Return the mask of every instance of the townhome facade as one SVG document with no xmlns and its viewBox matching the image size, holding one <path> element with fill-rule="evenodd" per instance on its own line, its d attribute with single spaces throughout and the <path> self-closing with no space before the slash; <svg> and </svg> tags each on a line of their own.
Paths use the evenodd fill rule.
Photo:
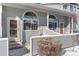
<svg viewBox="0 0 79 59">
<path fill-rule="evenodd" d="M 58 3 L 54 4 L 56 3 L 46 4 L 37 4 L 39 3 L 35 4 L 29 3 L 24 4 L 20 4 L 14 3 L 15 4 L 9 3 L 4 3 L 0 4 L 1 9 L 0 7 L 0 37 L 7 37 L 9 38 L 9 42 L 15 41 L 20 44 L 30 43 L 30 38 L 33 36 L 49 35 L 57 35 L 70 34 L 74 34 L 79 33 L 79 23 L 78 16 L 79 18 L 78 13 L 78 4 L 74 3 Z"/>
</svg>

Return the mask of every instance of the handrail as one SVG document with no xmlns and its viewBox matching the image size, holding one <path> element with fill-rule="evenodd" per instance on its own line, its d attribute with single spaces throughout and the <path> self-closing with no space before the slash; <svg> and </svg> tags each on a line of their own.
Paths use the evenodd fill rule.
<svg viewBox="0 0 79 59">
<path fill-rule="evenodd" d="M 37 36 L 33 36 L 30 38 L 36 38 L 47 37 L 54 37 L 65 36 L 77 35 L 79 35 L 79 33 L 74 33 L 76 34 L 68 34 L 56 35 L 47 35 Z"/>
<path fill-rule="evenodd" d="M 43 35 L 60 35 L 60 33 L 55 32 L 52 30 L 51 30 L 44 26 L 40 26 L 42 27 L 39 27 L 39 31 L 43 31 L 40 33 Z"/>
</svg>

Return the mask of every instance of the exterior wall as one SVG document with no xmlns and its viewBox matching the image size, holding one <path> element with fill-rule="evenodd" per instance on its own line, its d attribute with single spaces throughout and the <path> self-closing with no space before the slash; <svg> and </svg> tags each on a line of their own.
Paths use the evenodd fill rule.
<svg viewBox="0 0 79 59">
<path fill-rule="evenodd" d="M 0 56 L 8 56 L 8 38 L 0 38 Z"/>
<path fill-rule="evenodd" d="M 47 26 L 47 14 L 43 12 L 37 12 L 39 16 L 39 26 Z"/>
<path fill-rule="evenodd" d="M 3 6 L 3 10 L 1 11 L 3 11 L 2 18 L 2 28 L 3 30 L 2 31 L 3 37 L 7 37 L 7 27 L 8 29 L 7 24 L 8 26 L 7 21 L 7 17 L 17 17 L 15 16 L 20 17 L 22 17 L 25 11 L 28 11 L 26 9 L 22 9 L 10 7 Z M 46 13 L 35 11 L 38 15 L 39 19 L 39 26 L 47 26 L 47 18 Z M 38 32 L 38 31 L 27 31 L 23 31 L 23 39 L 27 40 L 29 43 L 30 41 L 29 42 L 30 38 L 32 35 L 39 35 Z M 30 32 L 31 32 L 31 34 L 30 36 Z M 28 38 L 29 39 L 27 39 L 27 38 Z"/>
<path fill-rule="evenodd" d="M 2 30 L 3 33 L 3 37 L 7 37 L 7 32 L 6 34 L 7 30 L 7 17 L 16 17 L 14 16 L 22 17 L 23 13 L 28 10 L 24 9 L 22 9 L 10 7 L 7 7 L 3 6 L 3 12 L 2 19 L 3 17 L 2 22 L 3 29 L 2 27 L 3 31 Z M 36 11 L 39 17 L 39 26 L 46 26 L 47 25 L 46 14 L 41 12 L 38 12 Z M 43 16 L 45 17 L 42 17 Z"/>
<path fill-rule="evenodd" d="M 55 15 L 57 19 L 53 20 L 56 21 L 58 24 L 56 25 L 58 25 L 56 29 L 53 31 L 58 32 L 59 32 L 59 24 L 61 22 L 65 23 L 64 24 L 64 34 L 70 33 L 69 32 L 68 28 L 69 30 L 69 17 L 65 16 L 63 16 L 55 14 Z M 53 15 L 53 14 L 52 13 L 52 15 Z"/>
<path fill-rule="evenodd" d="M 3 31 L 2 30 L 3 37 L 7 37 L 7 27 L 8 29 L 7 24 L 7 17 L 16 17 L 14 16 L 22 17 L 22 13 L 23 14 L 25 10 L 16 8 L 8 7 L 3 6 L 3 12 L 2 19 L 2 23 L 3 29 L 2 27 Z"/>
<path fill-rule="evenodd" d="M 16 15 L 17 17 L 22 17 L 25 11 L 28 11 L 26 9 L 14 8 L 13 7 L 6 7 L 6 6 L 3 6 L 3 10 L 2 10 L 2 25 L 3 27 L 2 28 L 3 30 L 2 30 L 3 37 L 7 37 L 7 29 L 8 27 L 7 27 L 7 17 L 15 17 Z M 56 17 L 58 18 L 55 21 L 57 21 L 58 23 L 59 24 L 60 22 L 64 22 L 64 31 L 65 31 L 64 33 L 68 33 L 68 29 L 69 29 L 69 20 L 68 17 L 65 16 L 60 16 L 61 15 L 55 14 Z M 47 26 L 47 13 L 44 13 L 44 12 L 40 12 L 36 10 L 35 11 L 38 14 L 38 17 L 39 17 L 39 25 L 41 27 L 41 26 Z M 23 34 L 25 34 L 25 35 L 23 35 L 23 37 L 25 36 L 25 39 L 27 39 L 28 36 L 30 38 L 30 36 L 27 35 L 28 32 L 29 32 L 29 35 L 30 35 L 30 31 L 23 31 Z M 57 29 L 54 31 L 59 32 L 59 25 L 58 25 Z M 39 33 L 38 31 L 31 31 L 39 35 L 38 33 Z M 33 33 L 31 33 L 32 35 L 31 36 L 33 35 Z M 52 15 L 53 13 L 51 13 Z M 27 41 L 29 41 L 29 39 Z M 58 8 L 58 7 L 57 7 Z M 26 35 L 27 35 L 27 36 Z M 35 35 L 34 35 L 35 36 Z"/>
</svg>

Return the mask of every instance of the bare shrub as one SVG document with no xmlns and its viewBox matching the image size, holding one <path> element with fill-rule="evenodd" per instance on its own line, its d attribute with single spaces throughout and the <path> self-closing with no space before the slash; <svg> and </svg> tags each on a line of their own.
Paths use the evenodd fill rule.
<svg viewBox="0 0 79 59">
<path fill-rule="evenodd" d="M 61 49 L 61 44 L 57 41 L 55 41 L 50 38 L 43 38 L 39 40 L 38 43 L 38 52 L 37 50 L 38 54 L 38 55 L 43 56 L 54 56 L 58 55 Z"/>
</svg>

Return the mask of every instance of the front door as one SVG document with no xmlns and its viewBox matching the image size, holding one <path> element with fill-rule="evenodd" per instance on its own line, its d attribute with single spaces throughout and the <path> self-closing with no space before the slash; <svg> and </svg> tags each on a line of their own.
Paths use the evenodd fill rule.
<svg viewBox="0 0 79 59">
<path fill-rule="evenodd" d="M 21 33 L 20 30 L 20 20 L 15 18 L 8 18 L 8 33 L 9 41 L 13 41 L 20 42 L 21 41 L 20 34 Z"/>
<path fill-rule="evenodd" d="M 59 24 L 61 26 L 59 28 L 61 29 L 59 30 L 61 34 L 64 34 L 64 23 L 62 22 Z"/>
</svg>

